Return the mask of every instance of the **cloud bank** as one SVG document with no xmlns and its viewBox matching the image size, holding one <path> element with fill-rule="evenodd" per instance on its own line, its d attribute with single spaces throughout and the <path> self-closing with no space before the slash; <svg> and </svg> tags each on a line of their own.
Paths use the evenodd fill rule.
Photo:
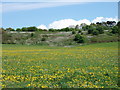
<svg viewBox="0 0 120 90">
<path fill-rule="evenodd" d="M 92 23 L 101 22 L 112 21 L 116 21 L 117 22 L 118 21 L 116 16 L 116 18 L 106 18 L 102 17 L 98 17 L 96 18 L 93 20 L 92 19 Z"/>
<path fill-rule="evenodd" d="M 91 22 L 89 20 L 85 19 L 77 21 L 72 19 L 64 19 L 62 20 L 52 22 L 54 23 L 49 24 L 48 28 L 60 29 L 63 28 L 73 25 L 77 25 L 78 23 L 78 25 L 82 23 L 85 23 L 89 25 Z"/>
<path fill-rule="evenodd" d="M 78 20 L 70 19 L 66 19 L 55 21 L 51 23 L 47 26 L 43 25 L 38 26 L 37 28 L 46 29 L 50 29 L 51 28 L 56 29 L 60 29 L 68 27 L 72 25 L 79 25 L 83 23 L 87 23 L 85 24 L 90 25 L 92 23 L 101 22 L 112 21 L 116 21 L 117 23 L 118 20 L 116 16 L 116 18 L 112 18 L 98 17 L 94 18 L 96 19 L 91 20 L 91 21 L 86 19 Z"/>
</svg>

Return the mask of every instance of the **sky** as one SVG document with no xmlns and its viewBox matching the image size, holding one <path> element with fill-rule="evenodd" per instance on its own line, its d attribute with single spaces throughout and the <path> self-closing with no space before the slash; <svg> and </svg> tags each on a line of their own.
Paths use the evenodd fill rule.
<svg viewBox="0 0 120 90">
<path fill-rule="evenodd" d="M 109 20 L 112 21 L 117 21 L 118 13 L 118 2 L 33 2 L 35 3 L 31 2 L 3 2 L 2 5 L 2 12 L 1 11 L 2 15 L 2 27 L 5 28 L 11 27 L 16 29 L 17 28 L 27 27 L 31 26 L 35 26 L 39 28 L 46 29 L 52 28 L 59 29 L 64 28 L 71 25 L 75 25 L 83 23 L 89 24 L 92 23 L 100 22 Z"/>
</svg>

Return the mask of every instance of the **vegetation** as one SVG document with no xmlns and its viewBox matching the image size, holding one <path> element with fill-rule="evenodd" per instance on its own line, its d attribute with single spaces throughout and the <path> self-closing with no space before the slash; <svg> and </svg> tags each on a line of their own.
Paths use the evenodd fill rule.
<svg viewBox="0 0 120 90">
<path fill-rule="evenodd" d="M 116 22 L 112 22 L 108 21 L 110 22 L 103 22 L 101 23 L 97 22 L 96 24 L 92 23 L 93 24 L 89 25 L 82 24 L 82 27 L 79 27 L 79 25 L 77 25 L 73 28 L 68 27 L 61 29 L 53 29 L 45 30 L 39 29 L 33 26 L 34 27 L 26 27 L 18 28 L 15 30 L 12 28 L 0 28 L 0 29 L 2 33 L 2 74 L 1 76 L 2 88 L 118 88 L 118 41 L 120 41 L 119 37 L 118 37 L 120 30 L 120 22 L 119 22 L 115 25 L 112 24 Z M 103 42 L 108 42 L 106 43 L 101 43 Z M 96 43 L 94 44 L 89 44 L 91 43 Z M 60 46 L 65 46 L 63 47 Z"/>
<path fill-rule="evenodd" d="M 78 43 L 85 43 L 86 42 L 86 38 L 83 36 L 79 34 L 76 34 L 74 40 Z"/>
<path fill-rule="evenodd" d="M 76 31 L 72 31 L 72 34 L 76 34 Z"/>
<path fill-rule="evenodd" d="M 114 26 L 113 28 L 112 26 L 112 30 L 111 33 L 116 34 L 118 34 L 118 26 Z"/>
<path fill-rule="evenodd" d="M 95 30 L 91 33 L 94 35 L 98 35 L 99 33 L 99 31 Z"/>
<path fill-rule="evenodd" d="M 26 45 L 11 45 L 5 44 L 3 45 L 2 58 L 2 69 L 3 67 L 2 74 L 2 87 L 5 88 L 117 88 L 118 78 L 118 49 L 118 44 L 117 42 L 114 42 L 110 43 L 106 43 L 87 45 L 75 47 L 50 47 L 46 46 L 30 45 L 29 47 Z"/>
<path fill-rule="evenodd" d="M 89 41 L 91 42 L 89 43 L 96 43 L 109 42 L 115 42 L 120 41 L 120 38 L 119 37 L 115 35 L 110 35 L 102 34 L 100 35 L 96 35 L 98 36 L 91 37 Z"/>
<path fill-rule="evenodd" d="M 119 41 L 118 35 L 120 31 L 119 27 L 118 29 L 120 21 L 116 25 L 115 23 L 117 22 L 113 22 L 107 21 L 108 22 L 103 22 L 101 23 L 97 22 L 96 24 L 92 23 L 89 25 L 81 24 L 82 26 L 80 29 L 78 24 L 77 26 L 76 24 L 75 28 L 65 27 L 67 28 L 59 29 L 53 29 L 45 30 L 39 29 L 34 26 L 32 27 L 28 27 L 18 28 L 15 30 L 12 28 L 5 28 L 7 29 L 2 28 L 2 39 L 3 37 L 2 43 L 5 44 L 29 44 L 50 45 L 66 46 L 67 45 L 75 45 L 81 43 L 93 43 L 104 42 Z M 99 40 L 99 38 L 101 35 L 102 37 Z M 43 37 L 46 36 L 48 37 Z"/>
</svg>

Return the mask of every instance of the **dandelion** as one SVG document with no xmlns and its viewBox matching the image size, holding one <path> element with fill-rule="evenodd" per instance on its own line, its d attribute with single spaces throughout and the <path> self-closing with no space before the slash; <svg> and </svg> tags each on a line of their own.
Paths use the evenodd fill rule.
<svg viewBox="0 0 120 90">
<path fill-rule="evenodd" d="M 30 84 L 25 85 L 28 87 L 32 85 Z"/>
</svg>

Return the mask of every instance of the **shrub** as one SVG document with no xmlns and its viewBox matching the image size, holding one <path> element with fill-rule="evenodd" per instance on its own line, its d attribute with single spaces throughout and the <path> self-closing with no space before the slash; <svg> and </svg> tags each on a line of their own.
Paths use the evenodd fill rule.
<svg viewBox="0 0 120 90">
<path fill-rule="evenodd" d="M 98 35 L 99 33 L 99 31 L 95 30 L 91 33 L 94 35 Z"/>
<path fill-rule="evenodd" d="M 72 34 L 76 34 L 76 31 L 72 31 Z"/>
<path fill-rule="evenodd" d="M 56 31 L 56 30 L 51 28 L 51 29 L 48 30 L 52 32 Z"/>
<path fill-rule="evenodd" d="M 81 33 L 83 31 L 79 30 L 78 33 Z"/>
<path fill-rule="evenodd" d="M 34 25 L 33 27 L 29 27 L 28 26 L 27 31 L 37 31 L 37 29 Z"/>
<path fill-rule="evenodd" d="M 16 31 L 21 31 L 21 29 L 19 28 L 17 28 Z"/>
<path fill-rule="evenodd" d="M 119 32 L 118 26 L 114 26 L 112 29 L 111 33 L 116 34 Z"/>
<path fill-rule="evenodd" d="M 41 40 L 42 41 L 46 41 L 46 38 L 43 37 Z"/>
<path fill-rule="evenodd" d="M 76 34 L 74 40 L 75 41 L 78 43 L 85 43 L 86 42 L 86 38 L 83 36 L 79 34 Z"/>
<path fill-rule="evenodd" d="M 104 32 L 103 28 L 104 29 L 102 26 L 97 26 L 96 30 L 100 31 L 99 32 L 99 34 L 103 34 Z"/>
<path fill-rule="evenodd" d="M 8 40 L 9 42 L 12 38 L 10 34 L 6 31 L 2 31 L 2 42 L 3 44 L 7 43 L 5 44 L 9 43 Z"/>
<path fill-rule="evenodd" d="M 93 30 L 91 29 L 89 29 L 88 32 L 88 34 L 92 34 Z"/>
<path fill-rule="evenodd" d="M 95 29 L 94 27 L 93 29 L 92 25 L 88 30 L 88 34 L 92 34 Z"/>
<path fill-rule="evenodd" d="M 82 35 L 85 33 L 81 32 L 81 36 Z"/>
<path fill-rule="evenodd" d="M 110 36 L 108 35 L 104 35 L 100 34 L 102 35 L 95 36 L 91 38 L 90 37 L 90 42 L 93 43 L 108 42 L 114 42 L 119 40 L 119 38 L 115 35 Z"/>
<path fill-rule="evenodd" d="M 31 37 L 35 36 L 34 35 L 34 33 L 31 33 Z"/>
</svg>

